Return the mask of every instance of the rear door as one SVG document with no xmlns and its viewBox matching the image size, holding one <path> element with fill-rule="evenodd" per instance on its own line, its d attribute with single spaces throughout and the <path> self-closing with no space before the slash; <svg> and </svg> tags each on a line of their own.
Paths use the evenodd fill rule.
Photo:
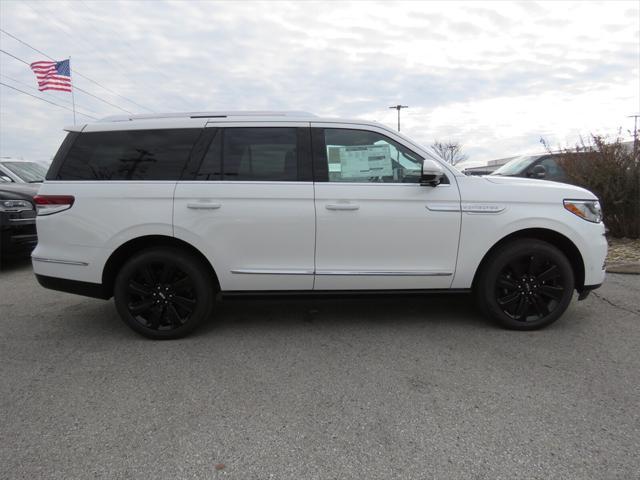
<svg viewBox="0 0 640 480">
<path fill-rule="evenodd" d="M 288 122 L 267 123 L 259 122 L 218 123 L 210 122 L 205 129 L 205 134 L 196 148 L 203 152 L 198 161 L 190 164 L 182 180 L 177 184 L 174 198 L 174 235 L 192 244 L 207 256 L 217 273 L 223 291 L 262 290 L 309 290 L 313 288 L 315 228 L 315 219 L 311 165 L 309 124 Z"/>
<path fill-rule="evenodd" d="M 315 290 L 405 289 L 437 289 L 450 287 L 456 263 L 461 218 L 459 193 L 453 175 L 436 187 L 419 185 L 422 157 L 401 143 L 401 138 L 392 139 L 387 131 L 377 127 L 312 123 L 312 137 L 314 157 L 314 170 L 318 176 L 315 186 L 317 221 Z"/>
</svg>

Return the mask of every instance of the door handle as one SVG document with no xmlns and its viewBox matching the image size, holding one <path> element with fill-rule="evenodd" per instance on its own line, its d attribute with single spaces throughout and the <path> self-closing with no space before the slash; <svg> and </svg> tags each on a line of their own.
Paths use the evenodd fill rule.
<svg viewBox="0 0 640 480">
<path fill-rule="evenodd" d="M 221 208 L 221 204 L 217 203 L 199 202 L 195 202 L 193 203 L 187 203 L 187 208 L 192 209 L 217 209 Z"/>
<path fill-rule="evenodd" d="M 331 210 L 343 210 L 348 211 L 359 210 L 359 205 L 355 204 L 350 204 L 344 203 L 346 204 L 327 204 L 325 205 L 326 209 Z"/>
</svg>

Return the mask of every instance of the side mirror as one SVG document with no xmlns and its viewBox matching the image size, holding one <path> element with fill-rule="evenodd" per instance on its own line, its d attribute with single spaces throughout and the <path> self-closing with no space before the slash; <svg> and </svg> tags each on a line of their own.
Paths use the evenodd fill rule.
<svg viewBox="0 0 640 480">
<path fill-rule="evenodd" d="M 4 175 L 0 175 L 0 182 L 7 183 L 11 183 L 14 181 L 9 177 Z"/>
<path fill-rule="evenodd" d="M 529 173 L 529 177 L 540 179 L 542 179 L 546 177 L 547 171 L 544 165 L 539 164 L 537 165 L 536 165 L 531 169 Z"/>
<path fill-rule="evenodd" d="M 436 162 L 429 159 L 425 159 L 422 164 L 422 168 L 421 172 L 420 183 L 421 186 L 430 186 L 434 187 L 438 185 L 441 181 L 444 174 L 442 167 Z"/>
</svg>

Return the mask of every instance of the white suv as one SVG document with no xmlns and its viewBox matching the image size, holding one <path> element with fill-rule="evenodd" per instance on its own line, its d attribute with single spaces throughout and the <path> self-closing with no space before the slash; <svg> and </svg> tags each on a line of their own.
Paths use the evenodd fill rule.
<svg viewBox="0 0 640 480">
<path fill-rule="evenodd" d="M 530 330 L 550 324 L 566 310 L 576 289 L 581 299 L 603 282 L 607 247 L 598 199 L 590 192 L 571 185 L 519 178 L 465 176 L 452 167 L 434 160 L 429 152 L 406 137 L 378 123 L 359 120 L 326 119 L 300 112 L 220 112 L 112 117 L 96 123 L 69 128 L 36 199 L 38 244 L 32 256 L 37 280 L 47 288 L 107 299 L 113 296 L 122 319 L 136 331 L 151 338 L 176 338 L 186 334 L 211 315 L 216 295 L 294 293 L 473 291 L 483 312 L 510 329 Z"/>
</svg>

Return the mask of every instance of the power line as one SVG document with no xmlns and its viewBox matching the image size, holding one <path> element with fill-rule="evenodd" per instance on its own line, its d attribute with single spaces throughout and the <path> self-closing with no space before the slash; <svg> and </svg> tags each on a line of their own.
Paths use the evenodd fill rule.
<svg viewBox="0 0 640 480">
<path fill-rule="evenodd" d="M 127 113 L 131 114 L 134 113 L 121 107 L 104 99 L 74 85 L 71 87 L 76 90 L 84 93 L 87 95 L 92 97 Z M 9 56 L 29 66 L 31 65 L 24 60 L 4 50 L 0 49 L 0 52 L 4 53 Z"/>
<path fill-rule="evenodd" d="M 108 88 L 96 81 L 86 76 L 79 72 L 74 69 L 72 73 L 77 75 L 91 82 L 112 93 L 117 96 L 121 97 L 139 106 L 148 110 L 147 108 L 137 104 L 131 100 L 116 93 L 112 90 Z M 53 61 L 57 61 L 52 57 L 15 36 L 0 28 L 0 31 L 24 45 L 41 54 Z M 108 102 L 100 97 L 91 94 L 79 88 L 74 86 L 77 90 L 85 93 L 98 99 L 127 113 L 133 113 L 119 106 L 112 103 Z M 28 63 L 23 61 L 25 63 L 29 65 Z"/>
<path fill-rule="evenodd" d="M 37 92 L 39 92 L 39 90 L 31 85 L 11 77 L 5 74 L 0 73 L 0 77 L 3 77 L 11 81 L 28 88 Z M 102 115 L 102 114 L 86 107 L 87 106 L 80 105 L 81 108 L 97 115 Z M 70 101 L 58 98 L 58 100 L 65 101 L 63 102 L 71 104 L 72 102 Z"/>
<path fill-rule="evenodd" d="M 65 109 L 69 111 L 74 111 L 68 107 L 37 96 L 30 93 L 14 87 L 10 85 L 0 82 L 0 85 L 4 86 L 24 94 L 37 99 L 45 102 L 59 107 Z M 87 114 L 80 112 L 75 112 L 81 115 L 97 120 L 97 118 Z"/>
<path fill-rule="evenodd" d="M 122 95 L 87 77 L 74 69 L 74 73 L 84 78 L 117 96 L 137 106 L 150 112 L 155 113 L 153 110 L 140 104 L 129 98 Z M 54 15 L 53 18 L 57 23 L 53 23 L 50 17 L 45 24 L 54 26 L 71 38 L 76 39 L 66 30 L 61 27 Z M 39 5 L 38 10 L 25 2 L 24 4 L 36 14 L 41 17 L 47 18 L 47 16 L 41 14 L 41 10 L 44 9 L 48 12 L 51 13 L 44 5 Z M 100 50 L 81 35 L 74 35 L 78 37 L 95 50 Z M 1 30 L 6 34 L 24 44 L 27 44 L 5 30 Z M 104 60 L 109 63 L 115 66 L 109 58 L 105 57 Z M 124 70 L 121 66 L 119 70 Z"/>
<path fill-rule="evenodd" d="M 125 49 L 122 56 L 128 56 L 130 61 L 137 65 L 139 64 L 139 59 L 132 56 L 128 53 L 137 49 L 115 32 L 106 26 L 107 22 L 99 22 L 99 28 L 108 33 L 111 33 L 114 38 L 118 38 L 119 41 L 129 49 Z M 154 66 L 153 62 L 145 64 L 146 69 L 156 72 L 157 75 L 168 81 L 173 80 L 163 70 Z M 99 16 L 99 13 L 96 13 L 92 4 L 91 8 L 84 0 L 78 0 L 80 4 L 82 4 L 89 15 L 94 15 Z M 189 109 L 193 109 L 193 105 L 182 96 L 173 96 L 172 99 L 179 99 Z"/>
</svg>

